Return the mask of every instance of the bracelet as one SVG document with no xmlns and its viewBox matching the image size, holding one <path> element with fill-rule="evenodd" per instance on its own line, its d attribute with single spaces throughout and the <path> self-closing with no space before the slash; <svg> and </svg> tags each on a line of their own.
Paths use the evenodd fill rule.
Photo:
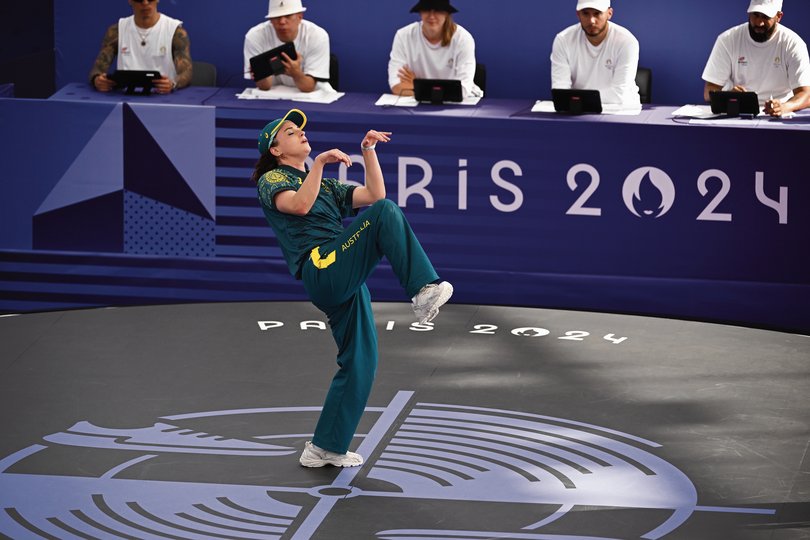
<svg viewBox="0 0 810 540">
<path fill-rule="evenodd" d="M 375 143 L 369 146 L 363 146 L 361 143 L 361 150 L 363 151 L 367 151 L 374 150 L 376 147 L 376 141 Z"/>
</svg>

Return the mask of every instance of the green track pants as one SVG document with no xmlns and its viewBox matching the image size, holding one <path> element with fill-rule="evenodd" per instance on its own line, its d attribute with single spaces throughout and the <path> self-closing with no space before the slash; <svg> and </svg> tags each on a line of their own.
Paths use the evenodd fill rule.
<svg viewBox="0 0 810 540">
<path fill-rule="evenodd" d="M 338 349 L 337 362 L 339 368 L 331 383 L 312 441 L 317 446 L 336 453 L 346 453 L 369 398 L 377 366 L 377 333 L 371 305 L 371 297 L 365 282 L 384 255 L 388 259 L 408 298 L 415 296 L 425 285 L 438 279 L 437 274 L 399 207 L 390 200 L 384 199 L 375 203 L 356 218 L 344 232 L 332 241 L 313 250 L 303 269 L 302 278 L 306 289 L 314 305 L 326 314 Z"/>
</svg>

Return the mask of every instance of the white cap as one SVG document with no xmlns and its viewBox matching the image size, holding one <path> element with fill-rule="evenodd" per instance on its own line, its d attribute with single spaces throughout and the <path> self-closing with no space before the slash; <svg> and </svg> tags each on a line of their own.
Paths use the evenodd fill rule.
<svg viewBox="0 0 810 540">
<path fill-rule="evenodd" d="M 576 10 L 578 11 L 589 8 L 597 10 L 603 12 L 607 11 L 610 7 L 610 0 L 578 0 Z"/>
<path fill-rule="evenodd" d="M 268 15 L 264 18 L 275 18 L 302 12 L 306 11 L 306 8 L 302 6 L 301 0 L 269 0 Z"/>
<path fill-rule="evenodd" d="M 770 18 L 775 17 L 782 8 L 782 0 L 751 0 L 748 10 L 748 13 L 756 12 L 761 13 Z"/>
</svg>

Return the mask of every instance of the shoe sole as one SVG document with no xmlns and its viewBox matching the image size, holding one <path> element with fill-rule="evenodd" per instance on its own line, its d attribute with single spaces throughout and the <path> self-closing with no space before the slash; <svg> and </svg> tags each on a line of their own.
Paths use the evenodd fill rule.
<svg viewBox="0 0 810 540">
<path fill-rule="evenodd" d="M 305 461 L 298 461 L 302 466 L 310 468 L 318 468 L 323 467 L 329 465 L 341 468 L 348 468 L 361 466 L 364 463 L 350 463 L 350 464 L 338 462 L 338 463 L 326 460 L 309 460 Z"/>
</svg>

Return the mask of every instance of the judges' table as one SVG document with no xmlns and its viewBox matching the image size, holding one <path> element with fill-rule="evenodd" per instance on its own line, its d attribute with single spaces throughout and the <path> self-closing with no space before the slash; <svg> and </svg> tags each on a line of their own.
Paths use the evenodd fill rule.
<svg viewBox="0 0 810 540">
<path fill-rule="evenodd" d="M 215 158 L 215 201 L 212 205 L 202 179 L 194 190 L 201 204 L 195 207 L 185 195 L 172 203 L 162 192 L 156 200 L 171 207 L 178 204 L 189 214 L 184 231 L 198 227 L 195 217 L 215 220 L 215 233 L 207 251 L 196 253 L 218 260 L 278 260 L 281 252 L 256 203 L 255 187 L 248 180 L 257 157 L 256 136 L 265 123 L 296 106 L 310 116 L 306 129 L 314 154 L 336 146 L 351 153 L 355 166 L 327 167 L 327 175 L 362 182 L 363 168 L 359 143 L 367 129 L 393 131 L 393 142 L 377 146 L 390 198 L 400 204 L 442 276 L 455 282 L 458 302 L 527 305 L 693 317 L 810 331 L 810 260 L 801 246 L 809 226 L 810 182 L 795 150 L 810 142 L 807 116 L 787 121 L 728 122 L 722 126 L 695 126 L 670 118 L 675 107 L 649 107 L 636 116 L 563 116 L 531 112 L 532 101 L 485 99 L 477 106 L 375 107 L 378 95 L 347 94 L 333 104 L 236 99 L 239 89 L 226 88 L 211 92 L 197 104 L 164 103 L 161 96 L 128 99 L 140 122 L 148 116 L 148 130 L 166 132 L 151 139 L 180 153 L 191 145 L 184 138 L 196 136 L 188 162 Z M 190 126 L 176 127 L 183 110 L 215 110 L 215 136 Z M 375 300 L 406 300 L 390 273 L 383 269 L 372 282 Z M 56 97 L 64 103 L 98 102 L 86 87 L 60 91 Z M 181 250 L 185 234 L 166 240 L 175 255 Z M 149 170 L 137 176 L 152 182 L 166 175 L 166 167 L 150 178 Z M 137 123 L 131 121 L 122 129 L 125 145 L 129 133 Z M 162 237 L 146 237 L 142 243 L 163 242 Z M 191 88 L 170 96 L 178 99 Z M 148 188 L 138 184 L 135 195 Z"/>
<path fill-rule="evenodd" d="M 415 108 L 375 107 L 376 95 L 349 95 L 330 105 L 236 99 L 234 89 L 224 89 L 205 101 L 217 110 L 217 254 L 235 256 L 279 256 L 278 247 L 255 203 L 255 189 L 247 180 L 257 156 L 255 136 L 265 123 L 295 106 L 308 113 L 307 134 L 315 154 L 336 146 L 352 153 L 353 168 L 334 167 L 327 173 L 342 179 L 363 180 L 359 142 L 367 129 L 393 131 L 392 143 L 377 145 L 390 197 L 402 207 L 441 274 L 458 282 L 456 300 L 464 302 L 550 306 L 687 316 L 810 328 L 810 256 L 800 246 L 809 229 L 810 177 L 795 150 L 810 143 L 808 117 L 785 121 L 726 122 L 725 126 L 696 126 L 670 118 L 675 107 L 650 107 L 637 116 L 565 116 L 531 113 L 530 101 L 484 99 L 477 107 L 421 105 Z"/>
<path fill-rule="evenodd" d="M 69 83 L 51 96 L 49 101 L 71 101 L 109 103 L 133 103 L 155 105 L 203 105 L 204 101 L 218 93 L 219 89 L 214 87 L 191 86 L 165 95 L 151 94 L 143 95 L 139 93 L 128 94 L 122 91 L 98 92 L 85 83 Z"/>
</svg>

